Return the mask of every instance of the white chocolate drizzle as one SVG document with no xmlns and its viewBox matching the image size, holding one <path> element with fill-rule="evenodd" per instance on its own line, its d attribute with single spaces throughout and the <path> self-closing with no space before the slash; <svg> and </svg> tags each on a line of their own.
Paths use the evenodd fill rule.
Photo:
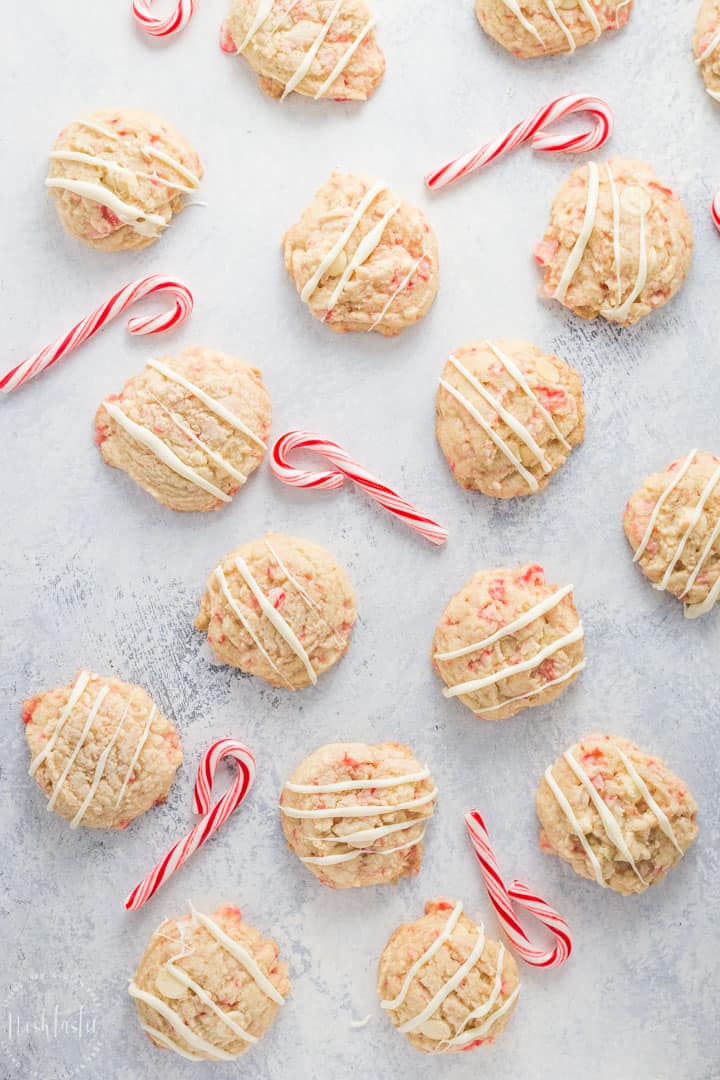
<svg viewBox="0 0 720 1080">
<path fill-rule="evenodd" d="M 53 750 L 56 742 L 75 706 L 80 699 L 91 679 L 95 677 L 92 673 L 85 671 L 80 671 L 72 688 L 67 702 L 59 714 L 52 733 L 45 746 L 32 760 L 29 769 L 29 775 L 33 776 L 39 766 L 49 755 Z"/>
<path fill-rule="evenodd" d="M 132 981 L 128 989 L 131 997 L 141 1001 L 161 1016 L 190 1047 L 201 1052 L 212 1060 L 234 1060 L 235 1056 L 215 1046 L 195 1033 L 177 1012 L 169 1007 L 163 1000 L 152 994 L 140 988 Z M 172 1040 L 167 1039 L 171 1049 L 178 1050 Z"/>
<path fill-rule="evenodd" d="M 110 754 L 117 741 L 132 703 L 132 692 L 129 697 L 117 726 L 106 746 L 99 756 L 91 784 L 83 801 L 70 824 L 70 828 L 77 828 L 91 803 L 100 783 Z"/>
<path fill-rule="evenodd" d="M 694 460 L 697 450 L 693 449 L 668 483 L 656 503 L 649 519 L 645 532 L 633 558 L 633 562 L 638 562 L 645 551 L 649 542 L 660 512 L 665 502 L 686 475 Z"/>
<path fill-rule="evenodd" d="M 116 810 L 120 805 L 128 785 L 136 767 L 143 749 L 151 731 L 151 726 L 157 712 L 156 706 L 153 703 L 146 719 L 144 727 L 135 749 L 119 792 L 115 804 Z"/>
<path fill-rule="evenodd" d="M 353 273 L 371 257 L 381 242 L 385 230 L 390 221 L 400 209 L 402 203 L 398 202 L 389 209 L 380 220 L 366 235 L 359 243 L 355 252 L 343 272 L 328 302 L 326 317 L 335 306 L 345 289 Z"/>
<path fill-rule="evenodd" d="M 234 561 L 237 569 L 260 606 L 262 612 L 302 663 L 313 686 L 317 683 L 317 676 L 309 656 L 292 628 L 261 590 L 252 574 L 248 565 L 242 557 L 237 556 Z"/>
<path fill-rule="evenodd" d="M 342 73 L 348 65 L 360 45 L 374 28 L 377 23 L 377 18 L 373 15 L 361 29 L 359 33 L 349 47 L 342 55 L 329 76 L 314 96 L 316 100 L 323 96 L 330 88 L 335 81 Z"/>
<path fill-rule="evenodd" d="M 294 793 L 307 794 L 326 794 L 358 790 L 386 789 L 420 782 L 430 777 L 430 770 L 426 768 L 419 772 L 408 774 L 400 774 L 389 777 L 374 778 L 370 777 L 363 779 L 342 781 L 335 783 L 321 785 L 311 784 L 298 784 L 287 781 L 284 788 Z"/>
<path fill-rule="evenodd" d="M 178 429 L 229 475 L 235 479 L 241 484 L 246 482 L 247 477 L 226 460 L 221 454 L 213 450 L 197 436 L 193 430 L 187 425 L 181 417 L 168 407 L 154 394 L 150 394 L 151 399 L 156 403 Z"/>
<path fill-rule="evenodd" d="M 718 466 L 703 489 L 700 498 L 693 511 L 687 526 L 678 546 L 671 560 L 666 569 L 662 581 L 653 587 L 662 590 L 666 589 L 676 565 L 683 553 L 688 539 L 700 520 L 707 501 L 720 480 L 720 466 Z"/>
<path fill-rule="evenodd" d="M 698 66 L 711 55 L 717 48 L 720 43 L 720 29 L 718 29 L 709 42 L 705 49 L 700 53 L 695 62 Z"/>
<path fill-rule="evenodd" d="M 271 544 L 269 540 L 265 539 L 264 543 L 268 550 L 287 580 L 296 590 L 307 607 L 311 610 L 315 612 L 334 638 L 337 647 L 341 649 L 344 648 L 344 643 L 336 631 L 325 618 L 319 605 L 313 601 L 297 579 L 293 576 L 275 548 Z"/>
<path fill-rule="evenodd" d="M 86 164 L 119 176 L 146 179 L 152 182 L 157 182 L 169 188 L 175 189 L 183 193 L 190 194 L 194 189 L 185 185 L 177 184 L 157 175 L 137 170 L 121 165 L 114 161 L 78 151 L 52 151 L 48 157 L 53 160 Z"/>
<path fill-rule="evenodd" d="M 232 594 L 223 570 L 220 565 L 213 573 L 227 602 L 233 613 L 250 637 L 269 666 L 285 683 L 289 689 L 294 689 L 293 685 L 277 666 L 267 652 L 259 638 L 252 628 Z"/>
<path fill-rule="evenodd" d="M 382 182 L 377 182 L 367 191 L 356 207 L 344 231 L 321 262 L 301 291 L 301 299 L 307 303 L 318 287 L 323 277 L 343 251 L 368 208 L 378 195 L 387 190 L 387 185 Z"/>
<path fill-rule="evenodd" d="M 365 848 L 343 854 L 321 856 L 301 857 L 303 863 L 315 865 L 335 865 L 356 860 L 365 855 L 371 855 L 383 857 L 415 847 L 422 842 L 426 832 L 424 828 L 418 837 L 412 839 L 408 842 L 392 848 L 376 850 L 372 848 Z"/>
<path fill-rule="evenodd" d="M 102 405 L 111 418 L 135 441 L 149 450 L 170 469 L 224 503 L 229 503 L 232 498 L 184 462 L 158 436 L 133 420 L 113 402 L 105 401 Z"/>
<path fill-rule="evenodd" d="M 581 262 L 594 227 L 598 208 L 599 178 L 598 166 L 593 162 L 589 162 L 588 167 L 587 198 L 583 224 L 581 230 L 569 255 L 554 294 L 554 298 L 562 302 L 565 297 L 568 288 Z"/>
<path fill-rule="evenodd" d="M 505 5 L 515 16 L 520 23 L 537 41 L 545 49 L 545 42 L 533 24 L 523 13 L 517 0 L 501 0 Z M 573 53 L 576 49 L 576 42 L 569 28 L 563 21 L 555 6 L 553 0 L 545 0 L 545 4 L 553 20 L 566 38 L 570 52 Z M 593 30 L 594 41 L 601 35 L 602 29 L 597 17 L 588 0 L 578 0 L 579 5 L 588 19 Z M 631 0 L 625 0 L 618 7 L 624 6 Z"/>
<path fill-rule="evenodd" d="M 484 927 L 480 925 L 475 943 L 467 959 L 444 984 L 431 999 L 422 1011 L 398 1027 L 399 1031 L 405 1033 L 411 1032 L 422 1026 L 429 1019 L 448 997 L 466 977 L 481 957 L 485 946 L 485 940 Z"/>
<path fill-rule="evenodd" d="M 296 819 L 328 819 L 346 817 L 358 818 L 365 817 L 378 817 L 383 815 L 406 810 L 413 810 L 434 801 L 438 794 L 438 789 L 434 788 L 429 793 L 411 800 L 395 804 L 360 804 L 352 806 L 340 806 L 310 810 L 303 810 L 287 806 L 281 806 L 281 812 L 287 816 Z M 406 821 L 402 827 L 409 827 Z M 342 837 L 343 842 L 347 841 L 347 837 Z"/>
<path fill-rule="evenodd" d="M 527 32 L 536 39 L 543 49 L 545 49 L 545 44 L 541 36 L 535 27 L 526 17 L 523 13 L 517 0 L 501 0 L 505 5 L 515 16 Z"/>
<path fill-rule="evenodd" d="M 518 701 L 527 699 L 545 691 L 553 686 L 566 682 L 586 668 L 586 660 L 584 659 L 561 676 L 546 683 L 541 686 L 526 693 L 510 698 L 504 700 L 498 704 L 474 712 L 476 716 L 483 717 L 488 713 L 494 712 L 504 708 Z"/>
<path fill-rule="evenodd" d="M 502 350 L 494 343 L 488 339 L 485 343 L 505 369 L 510 376 L 534 404 L 535 408 L 539 411 L 556 437 L 569 452 L 573 448 L 565 438 L 550 413 L 543 405 L 532 389 L 519 366 Z"/>
<path fill-rule="evenodd" d="M 606 167 L 611 196 L 611 201 L 613 212 L 613 241 L 614 263 L 616 282 L 616 293 L 617 305 L 620 306 L 622 301 L 621 266 L 620 227 L 620 207 L 617 189 L 609 162 Z"/>
<path fill-rule="evenodd" d="M 642 213 L 639 220 L 639 256 L 636 280 L 630 293 L 620 307 L 607 313 L 619 321 L 625 320 L 633 304 L 642 291 L 647 281 L 648 260 L 647 255 L 646 230 L 646 215 Z"/>
<path fill-rule="evenodd" d="M 425 823 L 428 819 L 427 814 L 418 816 L 398 823 L 361 830 L 357 830 L 340 836 L 326 835 L 316 837 L 304 836 L 304 839 L 313 843 L 338 843 L 350 846 L 355 844 L 368 845 L 385 836 L 408 830 L 420 824 Z"/>
<path fill-rule="evenodd" d="M 251 954 L 241 945 L 226 933 L 220 926 L 207 916 L 192 907 L 193 916 L 206 928 L 213 938 L 242 965 L 258 986 L 263 993 L 278 1005 L 285 1005 L 285 999 L 262 970 Z"/>
<path fill-rule="evenodd" d="M 257 445 L 265 451 L 267 445 L 235 414 L 222 402 L 213 397 L 200 387 L 190 381 L 181 373 L 167 365 L 155 359 L 148 360 L 148 365 L 169 380 L 181 385 L 200 401 L 212 412 L 234 428 L 244 434 Z"/>
<path fill-rule="evenodd" d="M 344 0 L 337 0 L 326 21 L 308 50 L 304 56 L 302 61 L 293 75 L 286 85 L 281 98 L 283 100 L 296 88 L 308 73 L 335 20 L 343 7 Z"/>
<path fill-rule="evenodd" d="M 554 777 L 550 766 L 545 770 L 544 777 L 558 804 L 570 823 L 574 834 L 579 841 L 592 867 L 597 883 L 603 887 L 607 887 L 603 876 L 601 864 L 589 843 L 569 802 Z"/>
<path fill-rule="evenodd" d="M 486 1035 L 495 1022 L 511 1008 L 518 996 L 520 991 L 519 984 L 515 989 L 495 1012 L 492 1011 L 502 991 L 502 980 L 506 951 L 504 945 L 499 943 L 496 975 L 491 993 L 487 1002 L 468 1013 L 455 1036 L 447 1041 L 443 1040 L 437 1052 L 447 1052 L 454 1046 L 465 1046 Z M 483 1025 L 467 1030 L 467 1026 L 474 1020 L 488 1017 Z"/>
<path fill-rule="evenodd" d="M 395 1010 L 404 1002 L 413 980 L 418 973 L 433 957 L 451 936 L 458 922 L 463 910 L 462 902 L 457 902 L 450 915 L 443 929 L 424 953 L 412 965 L 408 971 L 398 994 L 394 999 L 381 1001 L 381 1008 L 391 1011 Z"/>
<path fill-rule="evenodd" d="M 659 823 L 661 830 L 671 841 L 678 852 L 683 856 L 684 853 L 678 842 L 669 820 L 652 796 L 648 788 L 632 762 L 619 745 L 615 745 L 614 748 L 621 759 L 633 783 L 643 798 L 646 804 Z"/>
<path fill-rule="evenodd" d="M 508 666 L 493 674 L 443 689 L 443 695 L 448 698 L 473 693 L 486 687 L 533 669 L 537 667 L 552 655 L 582 639 L 585 634 L 581 623 L 574 630 L 557 639 L 528 659 L 519 663 Z"/>
<path fill-rule="evenodd" d="M 534 605 L 515 619 L 504 626 L 482 641 L 450 651 L 442 653 L 435 653 L 435 659 L 442 661 L 453 660 L 487 648 L 503 638 L 512 634 L 522 629 L 558 606 L 573 590 L 574 586 L 570 584 L 557 590 Z"/>
<path fill-rule="evenodd" d="M 124 225 L 130 226 L 137 233 L 144 236 L 154 237 L 169 224 L 160 214 L 147 213 L 141 208 L 124 201 L 104 185 L 95 182 L 68 178 L 47 178 L 45 182 L 47 188 L 66 190 L 88 200 L 108 207 Z"/>
<path fill-rule="evenodd" d="M 269 18 L 272 12 L 274 0 L 257 0 L 257 7 L 252 21 L 245 37 L 242 42 L 237 48 L 237 53 L 242 54 L 255 36 Z"/>
<path fill-rule="evenodd" d="M 54 808 L 57 798 L 86 740 L 101 705 L 109 690 L 109 685 L 105 684 L 99 691 L 89 711 L 79 738 L 73 749 L 59 778 L 48 800 L 46 809 L 50 811 Z"/>
<path fill-rule="evenodd" d="M 415 261 L 409 272 L 397 288 L 392 294 L 379 314 L 369 328 L 367 332 L 373 331 L 384 319 L 397 297 L 402 294 L 409 285 L 422 262 L 428 257 L 425 252 L 419 259 Z"/>
<path fill-rule="evenodd" d="M 568 43 L 570 53 L 574 53 L 576 49 L 576 43 L 573 35 L 561 18 L 552 0 L 545 0 L 545 3 L 554 21 L 565 37 Z"/>
</svg>

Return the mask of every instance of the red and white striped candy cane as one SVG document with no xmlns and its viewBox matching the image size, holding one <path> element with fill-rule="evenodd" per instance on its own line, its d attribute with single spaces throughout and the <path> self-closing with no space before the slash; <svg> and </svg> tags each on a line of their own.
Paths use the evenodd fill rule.
<svg viewBox="0 0 720 1080">
<path fill-rule="evenodd" d="M 156 37 L 170 37 L 182 31 L 193 16 L 196 5 L 196 0 L 176 0 L 174 7 L 166 17 L 157 17 L 152 14 L 151 7 L 153 0 L 134 0 L 132 8 L 134 18 L 143 30 L 150 35 Z"/>
<path fill-rule="evenodd" d="M 157 315 L 134 317 L 128 321 L 128 331 L 134 335 L 149 335 L 167 332 L 185 321 L 193 310 L 194 303 L 193 296 L 188 286 L 176 280 L 157 275 L 153 275 L 124 286 L 104 304 L 60 338 L 13 368 L 0 378 L 0 391 L 7 394 L 58 362 L 136 302 L 151 295 L 171 293 L 176 301 L 173 307 Z"/>
<path fill-rule="evenodd" d="M 489 898 L 496 911 L 504 932 L 513 948 L 526 963 L 534 967 L 547 968 L 558 967 L 568 959 L 572 951 L 572 943 L 567 922 L 540 897 L 530 891 L 527 886 L 515 879 L 507 888 L 501 875 L 483 818 L 476 809 L 465 814 L 465 822 L 476 857 L 480 865 Z M 523 907 L 534 916 L 549 930 L 556 940 L 554 948 L 548 952 L 535 948 L 518 921 L 513 908 L 513 901 Z"/>
<path fill-rule="evenodd" d="M 448 537 L 447 530 L 431 519 L 421 514 L 417 509 L 380 481 L 349 456 L 341 446 L 316 434 L 304 431 L 291 431 L 279 437 L 273 448 L 270 465 L 275 476 L 290 486 L 328 490 L 342 487 L 346 476 L 382 506 L 435 545 L 443 545 Z M 336 468 L 332 470 L 311 472 L 298 469 L 288 463 L 287 454 L 298 449 L 309 450 L 327 459 Z"/>
<path fill-rule="evenodd" d="M 227 737 L 214 743 L 203 756 L 199 766 L 195 787 L 193 808 L 195 813 L 207 815 L 183 839 L 177 842 L 167 854 L 131 892 L 125 903 L 126 910 L 137 912 L 184 862 L 208 840 L 243 802 L 254 780 L 256 768 L 254 755 L 246 746 Z M 232 758 L 237 762 L 238 771 L 230 789 L 211 810 L 211 795 L 217 765 L 226 758 Z"/>
<path fill-rule="evenodd" d="M 718 230 L 720 230 L 720 191 L 718 191 L 713 201 L 711 210 L 714 223 Z"/>
<path fill-rule="evenodd" d="M 450 162 L 425 177 L 426 186 L 433 190 L 442 188 L 475 171 L 485 167 L 525 142 L 529 142 L 534 149 L 545 152 L 582 153 L 598 149 L 606 143 L 612 133 L 614 114 L 610 105 L 601 98 L 585 95 L 567 95 L 554 100 L 541 108 L 529 118 L 516 124 L 508 131 L 494 140 Z M 565 136 L 546 131 L 545 126 L 576 113 L 588 113 L 592 121 L 592 126 L 588 131 L 574 136 Z"/>
</svg>

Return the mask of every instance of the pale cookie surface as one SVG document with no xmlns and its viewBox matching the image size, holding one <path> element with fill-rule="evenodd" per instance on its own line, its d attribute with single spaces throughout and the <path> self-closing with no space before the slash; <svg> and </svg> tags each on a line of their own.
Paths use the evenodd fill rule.
<svg viewBox="0 0 720 1080">
<path fill-rule="evenodd" d="M 376 18 L 364 0 L 261 0 L 233 0 L 230 13 L 222 28 L 221 41 L 223 50 L 243 55 L 258 75 L 260 88 L 271 97 L 283 98 L 292 92 L 317 99 L 328 98 L 343 101 L 365 101 L 374 93 L 385 72 L 385 58 L 377 42 L 375 32 Z"/>
<path fill-rule="evenodd" d="M 703 0 L 698 13 L 693 44 L 693 52 L 703 77 L 707 92 L 714 100 L 720 101 L 720 0 Z"/>
<path fill-rule="evenodd" d="M 165 801 L 183 758 L 177 729 L 160 711 L 143 689 L 113 677 L 102 677 L 82 670 L 71 685 L 44 692 L 25 702 L 23 708 L 26 737 L 31 756 L 30 772 L 49 799 L 48 807 L 70 822 L 72 827 L 123 828 L 154 805 Z"/>
<path fill-rule="evenodd" d="M 548 704 L 565 690 L 585 667 L 583 628 L 573 600 L 572 585 L 562 587 L 546 584 L 543 568 L 532 563 L 518 568 L 480 571 L 450 601 L 437 626 L 433 642 L 433 664 L 447 686 L 443 693 L 447 697 L 457 697 L 481 719 L 500 720 L 510 718 L 526 708 Z"/>
<path fill-rule="evenodd" d="M 386 1010 L 394 1026 L 407 1035 L 411 1044 L 420 1051 L 433 1054 L 468 1051 L 492 1042 L 505 1028 L 516 1005 L 519 992 L 519 978 L 516 962 L 503 944 L 485 937 L 484 929 L 464 913 L 462 903 L 446 900 L 427 902 L 424 916 L 412 923 L 401 925 L 390 938 L 380 958 L 377 985 L 382 1008 Z"/>
<path fill-rule="evenodd" d="M 324 745 L 303 761 L 293 773 L 284 787 L 280 801 L 282 828 L 289 846 L 305 865 L 324 884 L 336 889 L 396 882 L 404 876 L 418 874 L 421 864 L 425 831 L 435 808 L 437 790 L 427 768 L 416 759 L 409 748 L 397 743 L 386 743 L 371 747 L 361 742 Z"/>
<path fill-rule="evenodd" d="M 720 594 L 720 458 L 705 452 L 694 451 L 675 461 L 663 472 L 649 476 L 627 503 L 624 515 L 625 533 L 635 553 L 634 560 L 657 589 L 666 590 L 685 601 L 685 617 L 694 618 L 712 610 Z"/>
<path fill-rule="evenodd" d="M 661 880 L 685 853 L 697 836 L 697 806 L 685 783 L 667 769 L 662 760 L 649 756 L 628 740 L 616 736 L 594 734 L 573 746 L 546 771 L 537 791 L 536 805 L 541 827 L 540 850 L 557 855 L 569 863 L 576 873 L 624 895 L 639 893 Z"/>
<path fill-rule="evenodd" d="M 439 282 L 438 253 L 436 237 L 423 212 L 396 196 L 384 182 L 355 175 L 335 173 L 317 193 L 299 221 L 288 230 L 283 241 L 285 265 L 299 293 L 313 315 L 337 332 L 366 332 L 374 330 L 386 336 L 394 336 L 426 315 L 437 293 Z"/>
<path fill-rule="evenodd" d="M 157 240 L 199 185 L 204 172 L 197 153 L 175 128 L 150 112 L 131 109 L 107 109 L 92 113 L 66 127 L 58 136 L 51 152 L 46 185 L 53 193 L 60 218 L 68 233 L 89 246 L 106 251 L 118 251 L 145 247 Z"/>
<path fill-rule="evenodd" d="M 584 437 L 585 411 L 580 375 L 557 356 L 548 355 L 527 341 L 501 339 L 493 341 L 481 341 L 456 349 L 449 358 L 441 376 L 436 399 L 436 436 L 454 477 L 461 486 L 498 498 L 510 498 L 540 492 Z"/>
<path fill-rule="evenodd" d="M 534 249 L 536 260 L 544 271 L 543 296 L 557 300 L 585 320 L 599 316 L 627 327 L 668 302 L 680 288 L 688 274 L 693 250 L 692 226 L 679 196 L 660 182 L 652 168 L 637 160 L 618 158 L 602 164 L 592 162 L 573 171 L 554 200 L 544 238 Z"/>
<path fill-rule="evenodd" d="M 344 571 L 328 551 L 312 541 L 279 534 L 268 534 L 265 538 L 242 545 L 227 555 L 210 575 L 195 626 L 207 632 L 209 644 L 218 660 L 264 679 L 272 685 L 293 690 L 307 687 L 339 660 L 348 649 L 356 612 L 353 590 Z"/>
<path fill-rule="evenodd" d="M 95 421 L 96 440 L 105 463 L 127 472 L 135 481 L 162 504 L 177 511 L 208 511 L 226 504 L 263 460 L 271 422 L 271 404 L 259 370 L 236 358 L 209 348 L 193 347 L 177 356 L 166 356 L 149 361 L 145 370 L 127 382 L 120 395 L 109 396 L 98 409 Z"/>
<path fill-rule="evenodd" d="M 280 959 L 277 944 L 243 922 L 240 910 L 232 905 L 223 905 L 209 917 L 192 906 L 190 915 L 164 921 L 152 936 L 129 987 L 141 1026 L 156 1047 L 171 1050 L 189 1060 L 222 1061 L 237 1058 L 258 1042 L 267 1033 L 290 990 L 286 966 Z"/>
<path fill-rule="evenodd" d="M 476 14 L 482 28 L 507 50 L 517 57 L 525 59 L 565 52 L 573 52 L 578 48 L 598 39 L 604 31 L 622 28 L 629 20 L 634 0 L 539 0 L 476 0 Z"/>
</svg>

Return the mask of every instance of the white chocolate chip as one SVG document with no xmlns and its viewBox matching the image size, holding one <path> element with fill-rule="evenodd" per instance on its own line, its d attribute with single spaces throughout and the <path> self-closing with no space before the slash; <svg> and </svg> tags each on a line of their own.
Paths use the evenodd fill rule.
<svg viewBox="0 0 720 1080">
<path fill-rule="evenodd" d="M 343 249 L 337 256 L 326 272 L 329 277 L 337 277 L 341 275 L 346 268 L 348 260 L 345 252 Z"/>
<path fill-rule="evenodd" d="M 623 189 L 620 198 L 621 207 L 626 211 L 639 216 L 647 213 L 652 205 L 652 200 L 648 193 L 642 188 L 638 186 L 631 186 Z"/>
<path fill-rule="evenodd" d="M 452 1037 L 452 1031 L 449 1025 L 444 1021 L 440 1019 L 430 1019 L 423 1025 L 417 1029 L 419 1033 L 432 1040 L 438 1042 L 447 1040 Z"/>
<path fill-rule="evenodd" d="M 164 997 L 171 999 L 177 999 L 186 996 L 189 992 L 187 988 L 178 980 L 166 968 L 162 968 L 156 977 L 155 984 L 157 991 Z"/>
</svg>

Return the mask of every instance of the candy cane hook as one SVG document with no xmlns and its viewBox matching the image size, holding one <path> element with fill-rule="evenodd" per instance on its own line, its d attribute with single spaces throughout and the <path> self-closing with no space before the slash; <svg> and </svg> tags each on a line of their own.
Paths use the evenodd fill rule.
<svg viewBox="0 0 720 1080">
<path fill-rule="evenodd" d="M 560 966 L 568 959 L 572 951 L 572 943 L 567 922 L 540 897 L 530 891 L 526 885 L 514 879 L 507 888 L 501 875 L 483 818 L 476 809 L 465 814 L 464 819 L 476 857 L 479 863 L 489 898 L 497 914 L 504 932 L 512 947 L 525 962 L 533 967 L 548 968 Z M 549 953 L 535 948 L 518 921 L 513 908 L 513 901 L 523 907 L 534 916 L 551 932 L 557 943 Z"/>
<path fill-rule="evenodd" d="M 186 285 L 173 279 L 154 275 L 124 286 L 104 304 L 76 325 L 63 336 L 9 371 L 0 380 L 0 392 L 8 394 L 55 364 L 135 303 L 140 300 L 152 295 L 168 293 L 174 297 L 175 302 L 173 307 L 157 315 L 151 316 L 132 317 L 128 322 L 128 331 L 134 335 L 152 335 L 166 332 L 183 323 L 193 310 L 194 302 L 192 293 Z"/>
<path fill-rule="evenodd" d="M 275 476 L 290 486 L 328 490 L 342 487 L 346 476 L 382 506 L 435 545 L 443 545 L 448 537 L 447 530 L 431 519 L 421 514 L 417 509 L 380 481 L 349 456 L 339 444 L 307 431 L 291 431 L 281 436 L 273 447 L 270 465 Z M 296 449 L 309 450 L 325 458 L 335 467 L 331 470 L 313 472 L 296 469 L 287 461 L 287 454 Z"/>
<path fill-rule="evenodd" d="M 585 95 L 569 95 L 558 98 L 543 106 L 529 118 L 516 124 L 508 131 L 493 141 L 453 160 L 425 177 L 426 186 L 433 190 L 441 189 L 479 169 L 484 168 L 525 142 L 529 142 L 534 149 L 544 152 L 583 153 L 598 149 L 606 143 L 612 133 L 614 114 L 610 105 L 601 98 Z M 546 126 L 576 113 L 587 113 L 591 120 L 591 126 L 588 131 L 574 136 L 564 136 L 547 131 Z"/>
<path fill-rule="evenodd" d="M 152 14 L 151 7 L 153 0 L 134 0 L 132 8 L 133 16 L 141 28 L 148 34 L 155 37 L 170 37 L 182 31 L 193 16 L 197 0 L 177 0 L 171 12 L 166 17 L 157 17 Z"/>
<path fill-rule="evenodd" d="M 217 741 L 206 751 L 199 765 L 194 793 L 193 808 L 195 813 L 206 815 L 186 836 L 175 844 L 167 854 L 132 891 L 125 902 L 126 910 L 138 911 L 184 862 L 213 835 L 244 800 L 255 778 L 255 757 L 245 745 L 228 738 Z M 211 810 L 211 796 L 217 765 L 226 758 L 235 759 L 239 769 L 230 789 Z"/>
<path fill-rule="evenodd" d="M 720 191 L 718 191 L 713 201 L 711 209 L 713 220 L 717 229 L 720 230 Z"/>
</svg>

